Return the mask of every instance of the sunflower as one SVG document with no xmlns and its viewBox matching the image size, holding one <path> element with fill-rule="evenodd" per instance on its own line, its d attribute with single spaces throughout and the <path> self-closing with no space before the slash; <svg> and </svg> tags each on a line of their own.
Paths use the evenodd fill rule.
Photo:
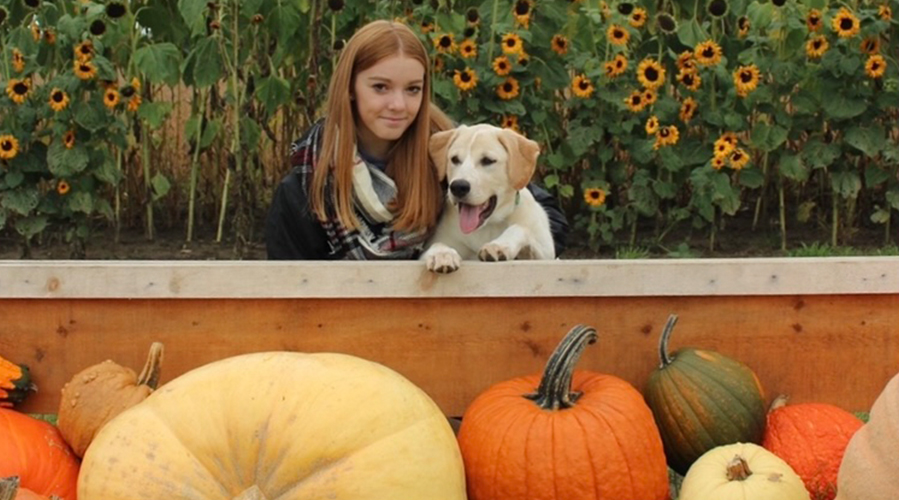
<svg viewBox="0 0 899 500">
<path fill-rule="evenodd" d="M 95 19 L 91 24 L 89 28 L 90 33 L 95 36 L 99 37 L 105 34 L 107 28 L 105 22 L 101 19 Z"/>
<path fill-rule="evenodd" d="M 53 88 L 50 94 L 49 103 L 50 107 L 56 112 L 61 111 L 67 107 L 70 101 L 70 99 L 66 92 L 58 88 Z"/>
<path fill-rule="evenodd" d="M 886 4 L 883 4 L 878 7 L 878 15 L 881 20 L 889 22 L 892 18 L 892 12 L 890 6 Z"/>
<path fill-rule="evenodd" d="M 435 30 L 435 26 L 433 23 L 426 21 L 423 20 L 420 25 L 419 29 L 422 34 L 428 34 L 434 31 Z"/>
<path fill-rule="evenodd" d="M 456 48 L 456 44 L 454 39 L 454 35 L 449 33 L 444 33 L 446 34 L 441 34 L 433 38 L 433 43 L 436 50 L 440 53 L 451 53 L 455 52 Z"/>
<path fill-rule="evenodd" d="M 527 29 L 529 28 L 533 4 L 531 0 L 517 0 L 513 7 L 513 15 L 517 23 Z"/>
<path fill-rule="evenodd" d="M 71 188 L 70 184 L 66 180 L 59 180 L 57 184 L 56 190 L 59 195 L 64 196 L 70 192 Z"/>
<path fill-rule="evenodd" d="M 117 1 L 111 1 L 106 6 L 106 13 L 110 18 L 115 19 L 119 18 L 123 16 L 127 13 L 127 8 L 125 3 Z"/>
<path fill-rule="evenodd" d="M 630 2 L 622 2 L 617 4 L 617 9 L 620 14 L 627 16 L 631 14 L 634 10 L 634 4 Z"/>
<path fill-rule="evenodd" d="M 36 22 L 32 22 L 30 26 L 31 33 L 34 41 L 37 42 L 41 40 L 42 34 L 40 28 L 37 24 Z"/>
<path fill-rule="evenodd" d="M 433 69 L 435 73 L 440 73 L 444 71 L 445 65 L 445 61 L 443 57 L 437 54 L 432 60 L 433 65 Z"/>
<path fill-rule="evenodd" d="M 88 61 L 92 59 L 95 53 L 95 49 L 91 40 L 85 40 L 84 42 L 77 44 L 74 48 L 74 56 L 76 61 Z"/>
<path fill-rule="evenodd" d="M 621 75 L 627 70 L 628 64 L 628 60 L 621 54 L 617 54 L 613 60 L 604 63 L 604 69 L 607 76 L 611 78 L 614 78 Z"/>
<path fill-rule="evenodd" d="M 873 55 L 879 53 L 880 49 L 880 42 L 879 38 L 875 36 L 866 38 L 861 42 L 860 49 L 862 53 L 869 55 Z"/>
<path fill-rule="evenodd" d="M 12 64 L 13 68 L 17 73 L 21 73 L 25 67 L 25 60 L 23 55 L 21 51 L 17 48 L 12 48 Z"/>
<path fill-rule="evenodd" d="M 700 88 L 702 80 L 697 70 L 690 70 L 684 69 L 679 71 L 678 75 L 676 77 L 677 81 L 684 85 L 688 89 L 695 92 Z"/>
<path fill-rule="evenodd" d="M 729 6 L 726 0 L 711 0 L 707 6 L 707 12 L 712 16 L 716 18 L 721 18 L 727 15 L 729 10 Z"/>
<path fill-rule="evenodd" d="M 584 190 L 584 198 L 586 203 L 592 207 L 599 207 L 603 205 L 606 201 L 607 193 L 603 189 L 599 188 L 588 188 Z"/>
<path fill-rule="evenodd" d="M 647 11 L 642 8 L 635 8 L 631 13 L 629 17 L 629 23 L 632 27 L 636 28 L 640 28 L 644 26 L 646 22 L 647 18 Z"/>
<path fill-rule="evenodd" d="M 625 97 L 625 102 L 628 108 L 633 112 L 638 112 L 642 110 L 646 105 L 644 99 L 643 92 L 638 90 L 634 90 L 626 99 Z"/>
<path fill-rule="evenodd" d="M 713 169 L 717 170 L 721 170 L 726 164 L 726 158 L 721 156 L 714 156 L 711 161 L 711 165 Z"/>
<path fill-rule="evenodd" d="M 749 18 L 745 16 L 741 16 L 737 21 L 738 29 L 738 36 L 741 38 L 745 38 L 749 33 L 751 25 Z"/>
<path fill-rule="evenodd" d="M 131 85 L 135 90 L 139 91 L 141 88 L 141 81 L 135 76 L 136 77 L 132 77 L 131 84 Z"/>
<path fill-rule="evenodd" d="M 666 71 L 663 66 L 652 58 L 645 58 L 639 65 L 637 71 L 637 79 L 646 89 L 655 89 L 663 85 L 666 75 Z"/>
<path fill-rule="evenodd" d="M 11 78 L 8 83 L 7 88 L 7 94 L 14 103 L 19 104 L 24 103 L 31 91 L 31 82 L 29 78 L 19 79 L 15 78 Z"/>
<path fill-rule="evenodd" d="M 66 148 L 71 150 L 75 145 L 75 139 L 76 139 L 74 131 L 70 130 L 64 134 L 63 142 Z"/>
<path fill-rule="evenodd" d="M 806 53 L 808 58 L 813 59 L 821 58 L 827 51 L 829 47 L 829 44 L 825 36 L 819 35 L 809 40 L 806 44 Z"/>
<path fill-rule="evenodd" d="M 806 26 L 810 32 L 817 32 L 821 29 L 823 25 L 822 16 L 821 12 L 817 9 L 810 9 L 806 17 Z"/>
<path fill-rule="evenodd" d="M 659 30 L 666 34 L 674 34 L 678 29 L 678 25 L 676 19 L 672 15 L 663 12 L 656 15 L 656 24 Z"/>
<path fill-rule="evenodd" d="M 713 153 L 715 157 L 725 158 L 728 156 L 736 149 L 736 145 L 724 136 L 722 136 L 714 142 L 713 149 Z"/>
<path fill-rule="evenodd" d="M 467 67 L 463 71 L 456 70 L 453 79 L 454 84 L 463 92 L 473 89 L 477 84 L 478 79 L 475 71 Z"/>
<path fill-rule="evenodd" d="M 731 168 L 735 170 L 739 170 L 746 166 L 750 159 L 748 154 L 741 148 L 735 148 L 728 158 L 729 163 Z"/>
<path fill-rule="evenodd" d="M 733 78 L 734 84 L 737 90 L 737 94 L 741 97 L 745 97 L 757 88 L 759 81 L 760 74 L 756 65 L 752 64 L 747 66 L 741 66 L 733 72 Z"/>
<path fill-rule="evenodd" d="M 735 132 L 730 131 L 722 134 L 719 138 L 720 141 L 725 142 L 735 147 L 739 145 L 739 140 Z"/>
<path fill-rule="evenodd" d="M 44 31 L 43 36 L 44 39 L 48 45 L 55 45 L 56 41 L 56 34 L 54 30 L 49 28 Z"/>
<path fill-rule="evenodd" d="M 477 27 L 473 26 L 468 26 L 463 29 L 463 38 L 473 38 L 477 36 L 478 31 Z"/>
<path fill-rule="evenodd" d="M 656 102 L 658 97 L 657 93 L 655 89 L 645 89 L 643 92 L 643 101 L 645 106 L 650 106 Z"/>
<path fill-rule="evenodd" d="M 695 69 L 696 67 L 695 61 L 692 51 L 687 50 L 680 53 L 677 59 L 676 64 L 679 69 Z"/>
<path fill-rule="evenodd" d="M 580 98 L 589 98 L 595 90 L 594 86 L 590 80 L 585 75 L 581 74 L 574 77 L 571 84 L 572 91 L 574 95 Z"/>
<path fill-rule="evenodd" d="M 524 52 L 520 52 L 517 56 L 516 62 L 521 66 L 525 67 L 529 64 L 530 60 L 530 55 Z"/>
<path fill-rule="evenodd" d="M 694 116 L 698 107 L 697 101 L 692 97 L 687 97 L 682 103 L 680 108 L 679 115 L 680 120 L 686 124 L 690 122 Z"/>
<path fill-rule="evenodd" d="M 517 79 L 511 76 L 509 76 L 500 84 L 496 88 L 496 92 L 499 97 L 504 100 L 509 100 L 518 96 L 520 87 Z"/>
<path fill-rule="evenodd" d="M 665 127 L 660 127 L 656 134 L 656 140 L 653 149 L 658 149 L 662 147 L 675 145 L 679 139 L 679 131 L 675 125 L 670 125 Z"/>
<path fill-rule="evenodd" d="M 470 7 L 466 12 L 466 21 L 469 26 L 478 26 L 480 23 L 480 16 L 479 11 L 477 7 Z"/>
<path fill-rule="evenodd" d="M 508 115 L 503 117 L 501 125 L 502 128 L 509 129 L 519 132 L 519 123 L 517 115 Z"/>
<path fill-rule="evenodd" d="M 105 106 L 108 108 L 113 109 L 117 106 L 120 100 L 120 95 L 118 91 L 114 88 L 107 88 L 104 93 L 103 101 Z"/>
<path fill-rule="evenodd" d="M 93 64 L 89 61 L 77 61 L 77 59 L 74 63 L 74 70 L 75 74 L 79 79 L 86 80 L 92 79 L 96 74 L 96 69 Z"/>
<path fill-rule="evenodd" d="M 628 31 L 622 27 L 616 24 L 611 24 L 607 30 L 606 34 L 609 42 L 614 45 L 627 45 L 630 35 Z"/>
<path fill-rule="evenodd" d="M 850 10 L 842 6 L 839 11 L 832 21 L 832 29 L 842 38 L 849 38 L 858 34 L 860 30 L 860 21 Z"/>
<path fill-rule="evenodd" d="M 648 135 L 655 135 L 659 128 L 659 120 L 654 114 L 647 119 L 645 126 L 645 130 Z"/>
<path fill-rule="evenodd" d="M 522 40 L 519 35 L 512 33 L 508 33 L 502 36 L 502 49 L 505 54 L 518 54 L 522 53 L 524 49 Z"/>
<path fill-rule="evenodd" d="M 129 100 L 126 109 L 130 112 L 137 112 L 142 102 L 142 97 L 138 94 L 134 94 Z"/>
<path fill-rule="evenodd" d="M 7 134 L 5 135 L 0 135 L 0 159 L 7 160 L 13 159 L 18 154 L 19 148 L 18 140 L 12 135 Z"/>
<path fill-rule="evenodd" d="M 503 55 L 495 58 L 492 64 L 495 73 L 499 76 L 505 76 L 510 73 L 512 68 L 512 64 L 508 57 Z"/>
<path fill-rule="evenodd" d="M 557 54 L 562 55 L 566 54 L 568 50 L 569 41 L 565 36 L 558 34 L 553 36 L 551 43 L 552 50 L 556 52 Z"/>
<path fill-rule="evenodd" d="M 698 64 L 706 66 L 716 65 L 721 61 L 722 51 L 721 47 L 715 42 L 711 40 L 708 40 L 697 45 L 695 49 L 695 59 Z"/>
<path fill-rule="evenodd" d="M 465 39 L 459 46 L 459 52 L 463 58 L 473 58 L 477 57 L 477 46 L 475 42 L 470 39 Z"/>
<path fill-rule="evenodd" d="M 881 78 L 884 74 L 886 70 L 886 61 L 882 55 L 878 54 L 874 54 L 869 57 L 865 64 L 865 73 L 871 78 Z"/>
</svg>

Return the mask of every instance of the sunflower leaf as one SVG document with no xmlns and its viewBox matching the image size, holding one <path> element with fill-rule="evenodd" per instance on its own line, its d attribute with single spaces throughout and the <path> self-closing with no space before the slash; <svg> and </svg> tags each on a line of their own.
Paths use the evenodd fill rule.
<svg viewBox="0 0 899 500">
<path fill-rule="evenodd" d="M 885 143 L 885 131 L 881 126 L 865 127 L 854 126 L 848 129 L 845 134 L 844 139 L 846 143 L 864 153 L 870 157 L 876 156 L 883 148 Z"/>
<path fill-rule="evenodd" d="M 180 79 L 180 72 L 181 56 L 180 52 L 176 46 L 170 43 L 157 43 L 143 46 L 134 52 L 134 61 L 142 73 L 153 83 L 165 83 L 169 85 L 176 85 Z"/>
<path fill-rule="evenodd" d="M 84 170 L 89 165 L 89 156 L 85 148 L 81 145 L 77 145 L 69 150 L 61 141 L 54 141 L 48 149 L 47 156 L 47 162 L 49 170 L 55 177 L 64 178 L 70 177 Z"/>
<path fill-rule="evenodd" d="M 805 182 L 809 177 L 809 170 L 803 163 L 801 155 L 795 154 L 783 154 L 780 158 L 778 166 L 779 172 L 786 178 L 800 182 Z"/>
</svg>

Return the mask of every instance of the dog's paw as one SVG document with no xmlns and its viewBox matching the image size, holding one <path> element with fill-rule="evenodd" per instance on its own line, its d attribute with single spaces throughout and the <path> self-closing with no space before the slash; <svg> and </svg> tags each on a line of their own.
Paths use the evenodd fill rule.
<svg viewBox="0 0 899 500">
<path fill-rule="evenodd" d="M 426 265 L 428 270 L 436 273 L 447 274 L 458 270 L 461 264 L 461 257 L 457 251 L 453 249 L 445 249 L 433 252 L 426 256 Z"/>
<path fill-rule="evenodd" d="M 487 243 L 478 251 L 478 258 L 482 261 L 489 262 L 514 260 L 516 256 L 514 255 L 512 250 L 509 248 L 500 244 L 494 243 Z"/>
</svg>

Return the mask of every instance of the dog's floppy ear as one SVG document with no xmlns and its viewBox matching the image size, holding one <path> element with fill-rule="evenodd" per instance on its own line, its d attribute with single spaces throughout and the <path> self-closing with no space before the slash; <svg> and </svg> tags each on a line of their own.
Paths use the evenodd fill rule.
<svg viewBox="0 0 899 500">
<path fill-rule="evenodd" d="M 508 153 L 509 159 L 507 168 L 512 185 L 518 190 L 522 189 L 527 186 L 536 170 L 537 160 L 540 150 L 538 143 L 523 136 L 509 129 L 502 129 L 498 138 Z"/>
<path fill-rule="evenodd" d="M 451 129 L 432 134 L 429 140 L 429 144 L 428 148 L 430 158 L 438 175 L 438 179 L 441 181 L 446 177 L 447 157 L 447 151 L 456 133 L 456 129 Z"/>
</svg>

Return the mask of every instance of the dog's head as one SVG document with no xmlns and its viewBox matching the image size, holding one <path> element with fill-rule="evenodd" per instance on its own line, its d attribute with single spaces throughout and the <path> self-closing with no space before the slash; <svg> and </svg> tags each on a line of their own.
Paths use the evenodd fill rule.
<svg viewBox="0 0 899 500">
<path fill-rule="evenodd" d="M 483 124 L 472 126 L 463 126 L 431 135 L 429 153 L 440 178 L 447 180 L 450 200 L 459 208 L 461 226 L 463 233 L 469 233 L 480 227 L 495 213 L 509 214 L 514 206 L 517 192 L 526 187 L 535 172 L 539 148 L 538 144 L 511 130 Z"/>
</svg>

